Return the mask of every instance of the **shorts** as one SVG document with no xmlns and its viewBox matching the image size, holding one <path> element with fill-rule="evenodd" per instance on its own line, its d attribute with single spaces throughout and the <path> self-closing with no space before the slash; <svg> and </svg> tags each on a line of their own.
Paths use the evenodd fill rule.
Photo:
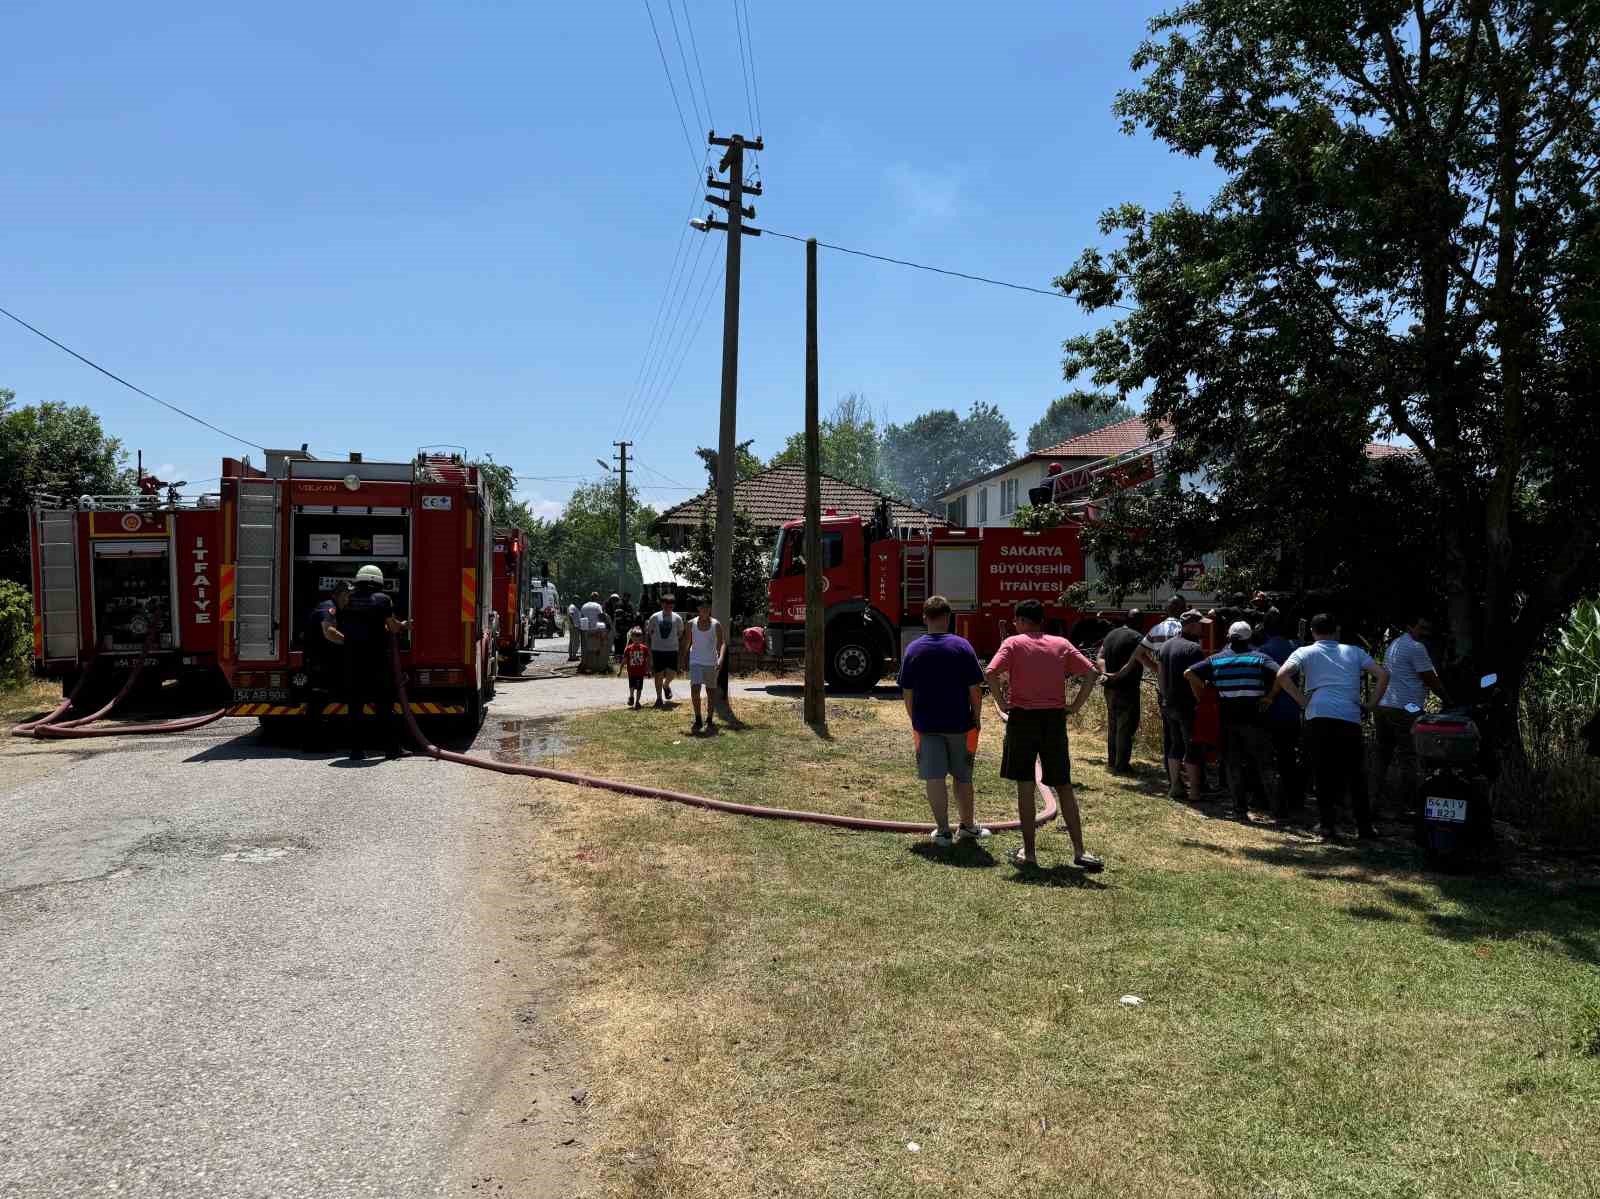
<svg viewBox="0 0 1600 1199">
<path fill-rule="evenodd" d="M 1180 760 L 1190 764 L 1198 764 L 1204 761 L 1204 750 L 1194 739 L 1195 712 L 1168 705 L 1163 712 L 1166 756 L 1169 760 Z"/>
<path fill-rule="evenodd" d="M 959 784 L 972 783 L 975 754 L 968 750 L 968 733 L 917 733 L 916 739 L 917 778 L 924 780 L 943 780 L 948 774 Z"/>
<path fill-rule="evenodd" d="M 689 666 L 689 677 L 691 686 L 705 686 L 715 689 L 718 685 L 717 673 L 718 669 L 715 664 L 703 664 L 691 662 Z"/>
<path fill-rule="evenodd" d="M 1007 724 L 1000 768 L 1000 777 L 1017 782 L 1036 782 L 1035 762 L 1040 763 L 1039 781 L 1051 786 L 1070 785 L 1071 781 L 1065 708 L 1033 709 L 1012 708 Z"/>
<path fill-rule="evenodd" d="M 652 650 L 652 672 L 656 674 L 676 672 L 677 668 L 678 655 L 676 651 L 670 650 L 666 651 Z"/>
<path fill-rule="evenodd" d="M 634 674 L 630 672 L 628 675 L 629 686 L 631 691 L 637 691 L 642 690 L 646 676 L 643 674 Z"/>
</svg>

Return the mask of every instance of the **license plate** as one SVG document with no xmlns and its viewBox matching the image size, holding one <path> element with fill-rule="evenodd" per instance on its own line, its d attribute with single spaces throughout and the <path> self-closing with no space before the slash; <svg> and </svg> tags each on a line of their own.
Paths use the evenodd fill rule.
<svg viewBox="0 0 1600 1199">
<path fill-rule="evenodd" d="M 1468 801 L 1454 798 L 1428 797 L 1425 800 L 1425 820 L 1454 823 L 1466 823 Z"/>
<path fill-rule="evenodd" d="M 284 688 L 234 688 L 234 702 L 262 702 L 287 701 L 290 697 L 289 689 Z"/>
</svg>

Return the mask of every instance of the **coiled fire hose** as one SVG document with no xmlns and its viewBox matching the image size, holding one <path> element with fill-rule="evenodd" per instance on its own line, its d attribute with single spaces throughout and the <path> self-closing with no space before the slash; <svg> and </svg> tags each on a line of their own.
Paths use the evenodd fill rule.
<svg viewBox="0 0 1600 1199">
<path fill-rule="evenodd" d="M 503 762 L 442 749 L 425 738 L 410 708 L 396 643 L 390 640 L 391 664 L 402 716 L 412 740 L 423 753 L 437 759 L 514 775 L 520 775 L 643 798 L 660 800 L 711 811 L 751 817 L 811 823 L 852 830 L 926 834 L 930 825 L 926 820 L 918 822 L 878 819 L 737 803 L 660 788 L 528 765 Z M 1054 790 L 1040 783 L 1046 806 L 1034 816 L 1036 825 L 1048 824 L 1059 812 Z M 991 830 L 1004 831 L 1020 828 L 1020 821 L 1014 819 L 990 824 Z"/>
</svg>

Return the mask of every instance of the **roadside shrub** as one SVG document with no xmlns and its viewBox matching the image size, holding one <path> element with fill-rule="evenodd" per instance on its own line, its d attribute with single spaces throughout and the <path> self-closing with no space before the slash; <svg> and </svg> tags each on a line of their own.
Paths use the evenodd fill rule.
<svg viewBox="0 0 1600 1199">
<path fill-rule="evenodd" d="M 31 594 L 27 588 L 8 580 L 0 580 L 0 684 L 9 685 L 19 680 L 26 674 L 31 656 L 33 615 Z"/>
<path fill-rule="evenodd" d="M 1600 709 L 1600 603 L 1586 600 L 1575 607 L 1531 665 L 1522 690 L 1519 715 L 1526 760 L 1522 766 L 1513 765 L 1500 780 L 1498 796 L 1502 813 L 1536 831 L 1548 843 L 1560 845 L 1588 845 L 1600 840 L 1600 761 L 1588 755 L 1579 729 Z"/>
</svg>

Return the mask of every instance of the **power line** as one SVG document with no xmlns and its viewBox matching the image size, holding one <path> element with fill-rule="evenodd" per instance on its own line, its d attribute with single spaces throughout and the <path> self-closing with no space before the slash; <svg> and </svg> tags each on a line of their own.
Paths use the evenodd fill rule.
<svg viewBox="0 0 1600 1199">
<path fill-rule="evenodd" d="M 682 132 L 691 157 L 693 168 L 698 176 L 700 159 L 695 153 L 695 143 L 688 133 L 688 126 L 682 110 L 674 79 L 670 70 L 654 17 L 648 0 L 644 0 L 644 5 L 652 32 L 658 49 L 658 53 L 669 87 Z"/>
<path fill-rule="evenodd" d="M 667 475 L 653 467 L 635 458 L 635 465 L 653 474 L 680 489 L 695 490 L 690 487 Z"/>
<path fill-rule="evenodd" d="M 630 387 L 629 396 L 620 413 L 616 432 L 618 440 L 622 437 L 630 415 L 640 398 L 645 376 L 658 335 L 663 327 L 662 322 L 678 276 L 680 261 L 684 259 L 683 248 L 690 228 L 688 222 L 698 206 L 702 184 L 698 173 L 691 194 L 688 211 L 680 228 L 680 234 L 669 271 L 634 382 Z"/>
<path fill-rule="evenodd" d="M 744 39 L 750 63 L 750 79 L 755 107 L 755 128 L 758 139 L 764 136 L 764 128 L 760 102 L 758 77 L 754 52 L 753 38 L 750 27 L 748 0 L 744 0 Z"/>
<path fill-rule="evenodd" d="M 694 300 L 701 264 L 705 254 L 705 242 L 703 238 L 690 256 L 685 254 L 685 267 L 680 273 L 669 306 L 670 314 L 643 383 L 632 420 L 624 435 L 633 438 L 647 425 L 646 414 L 651 407 L 652 400 L 674 356 L 681 332 L 693 310 Z"/>
<path fill-rule="evenodd" d="M 747 110 L 748 126 L 754 130 L 757 124 L 754 114 L 754 109 L 751 98 L 750 73 L 746 65 L 746 44 L 740 16 L 739 0 L 732 0 L 732 5 L 739 51 L 739 57 Z"/>
<path fill-rule="evenodd" d="M 690 73 L 682 36 L 679 32 L 674 8 L 673 0 L 665 0 L 672 27 L 675 45 L 678 51 L 686 83 L 686 88 L 690 94 L 691 102 L 695 112 L 697 122 L 709 128 L 709 117 L 701 118 L 699 101 L 695 94 L 693 78 Z M 687 18 L 687 4 L 685 0 L 685 14 Z"/>
<path fill-rule="evenodd" d="M 711 127 L 715 127 L 715 122 L 709 102 L 709 92 L 706 86 L 705 78 L 692 23 L 692 18 L 688 2 L 684 0 L 683 5 L 685 24 L 688 31 L 697 70 L 699 76 L 702 95 Z"/>
<path fill-rule="evenodd" d="M 892 257 L 824 242 L 818 241 L 820 247 L 852 255 L 963 279 L 1046 296 L 1060 300 L 1067 300 L 1071 298 L 1063 293 L 1035 287 Z M 810 239 L 776 231 L 763 226 L 764 233 L 791 241 L 803 243 Z"/>
<path fill-rule="evenodd" d="M 703 279 L 695 302 L 700 305 L 699 316 L 680 343 L 677 352 L 677 360 L 664 384 L 656 389 L 653 397 L 648 403 L 638 422 L 639 429 L 647 428 L 673 389 L 694 343 L 708 315 L 715 292 L 715 285 L 722 281 L 725 268 L 719 267 L 714 276 L 709 269 Z M 693 312 L 693 305 L 685 311 Z"/>
<path fill-rule="evenodd" d="M 0 307 L 0 313 L 100 373 L 140 395 L 162 406 L 235 442 L 266 452 L 266 447 L 231 433 L 199 417 L 144 390 L 103 367 L 7 310 Z"/>
</svg>

